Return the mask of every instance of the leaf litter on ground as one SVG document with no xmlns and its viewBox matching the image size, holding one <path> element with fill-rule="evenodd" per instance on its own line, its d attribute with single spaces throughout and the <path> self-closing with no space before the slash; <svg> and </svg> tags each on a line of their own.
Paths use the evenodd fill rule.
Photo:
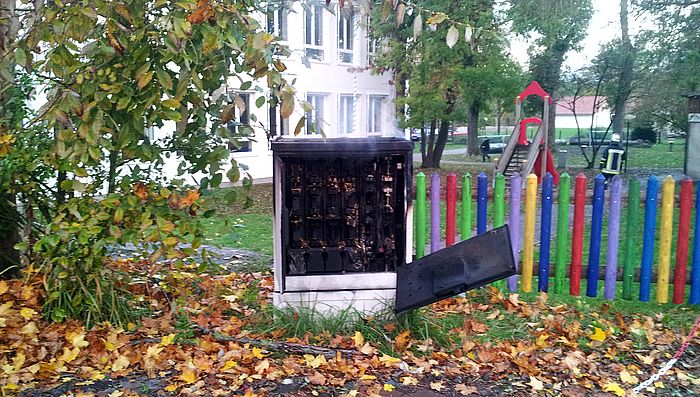
<svg viewBox="0 0 700 397">
<path fill-rule="evenodd" d="M 157 270 L 169 278 L 141 278 L 150 282 L 133 286 L 134 301 L 144 303 L 150 313 L 138 324 L 130 324 L 124 329 L 102 323 L 88 330 L 79 322 L 50 323 L 41 318 L 43 290 L 39 277 L 0 282 L 0 395 L 33 394 L 38 391 L 71 390 L 77 395 L 153 395 L 157 391 L 136 387 L 98 389 L 105 379 L 157 379 L 164 395 L 387 395 L 403 390 L 426 390 L 445 395 L 631 395 L 629 389 L 650 376 L 677 350 L 692 324 L 665 323 L 664 316 L 615 312 L 615 303 L 605 304 L 596 309 L 578 301 L 559 303 L 544 294 L 528 297 L 508 294 L 491 287 L 440 301 L 407 317 L 381 319 L 369 317 L 319 324 L 315 333 L 299 327 L 304 313 L 295 313 L 287 323 L 271 306 L 272 278 L 269 273 L 202 274 L 172 269 L 165 266 Z M 646 391 L 686 395 L 700 393 L 700 367 L 697 362 L 700 345 L 696 339 L 674 369 Z M 117 265 L 132 272 L 151 273 L 146 262 L 120 259 Z M 684 308 L 697 316 L 697 308 Z"/>
</svg>

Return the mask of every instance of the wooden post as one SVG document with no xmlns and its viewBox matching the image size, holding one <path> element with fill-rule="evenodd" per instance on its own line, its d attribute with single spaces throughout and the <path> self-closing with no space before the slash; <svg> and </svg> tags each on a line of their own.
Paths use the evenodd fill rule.
<svg viewBox="0 0 700 397">
<path fill-rule="evenodd" d="M 431 227 L 430 231 L 431 245 L 431 253 L 437 252 L 440 248 L 441 244 L 441 236 L 440 225 L 441 221 L 440 216 L 440 175 L 438 172 L 434 172 L 431 176 L 431 216 L 430 221 Z"/>
<path fill-rule="evenodd" d="M 540 251 L 539 262 L 538 285 L 538 291 L 542 291 L 547 292 L 549 284 L 551 230 L 553 187 L 553 176 L 549 173 L 545 173 L 542 185 L 542 201 L 540 227 Z"/>
<path fill-rule="evenodd" d="M 645 205 L 645 216 L 643 240 L 640 280 L 640 291 L 639 300 L 645 302 L 649 302 L 650 296 L 652 273 L 654 254 L 654 244 L 656 224 L 657 197 L 658 193 L 658 179 L 653 175 L 648 178 Z"/>
<path fill-rule="evenodd" d="M 455 243 L 456 225 L 456 175 L 452 173 L 447 175 L 446 196 L 446 246 L 450 246 Z"/>
<path fill-rule="evenodd" d="M 609 211 L 608 234 L 605 275 L 604 296 L 607 299 L 614 299 L 616 291 L 618 255 L 618 251 L 620 232 L 621 193 L 622 187 L 622 180 L 618 174 L 612 178 L 610 186 L 610 198 Z"/>
<path fill-rule="evenodd" d="M 516 174 L 511 176 L 510 187 L 510 201 L 509 224 L 509 229 L 514 261 L 516 266 L 516 274 L 508 278 L 508 286 L 510 291 L 513 292 L 517 291 L 517 281 L 518 279 L 517 272 L 519 265 L 519 241 L 520 219 L 520 210 L 522 187 L 520 175 Z"/>
<path fill-rule="evenodd" d="M 463 175 L 462 180 L 462 194 L 461 203 L 462 207 L 461 220 L 461 240 L 465 240 L 471 237 L 472 215 L 472 184 L 471 175 L 468 173 Z"/>
<path fill-rule="evenodd" d="M 673 177 L 669 175 L 665 178 L 663 186 L 663 193 L 661 211 L 661 219 L 659 243 L 659 258 L 657 288 L 657 303 L 668 303 L 668 296 L 670 269 L 671 246 L 673 219 L 675 184 Z"/>
<path fill-rule="evenodd" d="M 426 240 L 426 231 L 427 227 L 426 220 L 426 177 L 423 172 L 419 172 L 416 176 L 416 259 L 422 258 L 425 254 Z"/>
<path fill-rule="evenodd" d="M 478 175 L 477 188 L 477 234 L 484 234 L 487 230 L 487 209 L 488 187 L 488 180 L 486 175 L 482 172 Z"/>
<path fill-rule="evenodd" d="M 576 296 L 580 295 L 580 290 L 582 267 L 582 253 L 583 243 L 584 221 L 584 216 L 586 201 L 586 177 L 582 172 L 576 176 L 575 191 L 574 212 L 571 259 L 570 294 Z"/>
<path fill-rule="evenodd" d="M 635 260 L 637 249 L 634 235 L 635 236 L 638 226 L 638 216 L 640 205 L 640 181 L 635 178 L 629 181 L 628 197 L 627 220 L 627 224 L 625 242 L 625 252 L 623 278 L 623 288 L 622 295 L 623 299 L 629 300 L 633 299 L 633 286 L 635 274 L 635 269 L 637 265 Z"/>
<path fill-rule="evenodd" d="M 594 180 L 593 206 L 592 210 L 591 231 L 589 250 L 589 255 L 587 275 L 587 287 L 586 294 L 590 297 L 595 297 L 597 293 L 598 275 L 599 271 L 602 231 L 602 222 L 604 208 L 605 186 L 605 178 L 602 174 L 598 174 Z"/>
<path fill-rule="evenodd" d="M 538 186 L 537 185 L 537 177 L 534 173 L 527 176 L 526 187 L 526 203 L 524 236 L 523 257 L 522 282 L 521 289 L 524 292 L 530 292 L 532 288 L 534 249 L 535 224 L 536 218 L 536 202 Z"/>
<path fill-rule="evenodd" d="M 693 187 L 693 183 L 691 179 L 686 179 L 681 182 L 680 203 L 679 220 L 677 244 L 675 269 L 674 276 L 673 303 L 678 304 L 683 304 L 685 297 L 685 286 L 686 282 L 688 257 L 690 224 L 691 216 Z M 694 232 L 699 233 L 700 229 Z"/>
<path fill-rule="evenodd" d="M 570 199 L 570 176 L 567 172 L 560 175 L 558 193 L 559 191 L 558 204 L 556 247 L 554 290 L 555 293 L 559 294 L 563 293 L 566 276 L 566 258 L 568 238 L 569 213 Z"/>
</svg>

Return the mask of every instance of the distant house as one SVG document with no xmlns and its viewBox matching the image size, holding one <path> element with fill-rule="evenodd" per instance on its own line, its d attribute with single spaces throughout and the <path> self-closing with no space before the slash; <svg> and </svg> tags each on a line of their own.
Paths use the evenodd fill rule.
<svg viewBox="0 0 700 397">
<path fill-rule="evenodd" d="M 596 129 L 605 129 L 611 124 L 611 111 L 604 97 L 586 96 L 566 96 L 559 99 L 556 103 L 556 113 L 555 124 L 556 128 L 579 128 L 586 130 L 591 128 Z"/>
</svg>

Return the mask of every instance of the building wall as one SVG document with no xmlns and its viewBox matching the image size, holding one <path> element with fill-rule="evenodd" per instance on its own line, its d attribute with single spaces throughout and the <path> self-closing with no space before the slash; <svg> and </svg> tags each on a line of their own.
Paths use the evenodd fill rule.
<svg viewBox="0 0 700 397">
<path fill-rule="evenodd" d="M 393 102 L 395 97 L 394 87 L 390 82 L 392 78 L 391 71 L 376 75 L 370 70 L 366 19 L 356 12 L 354 16 L 354 33 L 352 43 L 352 62 L 340 62 L 339 57 L 339 31 L 337 2 L 331 3 L 336 15 L 324 8 L 321 13 L 322 23 L 322 48 L 324 55 L 322 60 L 304 60 L 306 48 L 306 11 L 299 2 L 289 2 L 289 11 L 286 15 L 286 40 L 281 41 L 288 46 L 291 55 L 282 59 L 287 68 L 284 74 L 295 89 L 297 98 L 305 101 L 308 94 L 323 94 L 323 124 L 321 128 L 327 138 L 368 136 L 370 97 L 382 97 L 379 135 L 390 136 L 404 134 L 396 125 Z M 270 124 L 270 113 L 267 103 L 258 109 L 254 103 L 261 96 L 267 96 L 269 91 L 257 92 L 252 88 L 244 93 L 250 95 L 249 110 L 257 118 L 257 122 L 251 122 L 255 135 L 247 152 L 232 152 L 231 156 L 254 178 L 268 178 L 272 176 L 272 156 L 269 150 L 268 131 Z M 342 134 L 339 129 L 340 115 L 340 99 L 342 95 L 355 96 L 354 120 L 351 134 Z M 302 107 L 296 102 L 294 113 L 284 124 L 285 135 L 292 134 L 297 123 L 304 115 Z M 237 77 L 229 80 L 228 96 L 236 96 L 239 92 L 240 82 Z M 167 160 L 164 170 L 169 177 L 175 176 L 178 159 Z M 171 134 L 174 128 L 167 126 L 154 132 L 156 138 Z M 263 26 L 267 26 L 267 17 L 261 14 L 260 19 Z M 309 132 L 303 127 L 300 135 L 306 136 Z M 321 139 L 322 135 L 317 131 L 314 135 Z M 281 129 L 277 120 L 277 130 Z"/>
<path fill-rule="evenodd" d="M 583 130 L 587 130 L 591 128 L 591 126 L 595 129 L 606 129 L 610 123 L 610 114 L 609 110 L 601 110 L 595 114 L 592 122 L 590 114 L 581 114 L 577 116 L 578 120 L 578 127 Z M 557 114 L 555 121 L 555 128 L 577 128 L 576 117 L 572 114 L 567 114 L 563 115 Z"/>
</svg>

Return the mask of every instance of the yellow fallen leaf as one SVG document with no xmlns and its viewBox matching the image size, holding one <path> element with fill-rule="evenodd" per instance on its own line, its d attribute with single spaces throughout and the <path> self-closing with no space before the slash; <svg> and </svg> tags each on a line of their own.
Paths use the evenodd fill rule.
<svg viewBox="0 0 700 397">
<path fill-rule="evenodd" d="M 109 394 L 108 397 L 120 397 L 124 395 L 124 393 L 122 391 L 116 390 L 115 391 Z"/>
<path fill-rule="evenodd" d="M 7 282 L 3 280 L 0 280 L 0 295 L 4 294 L 5 293 L 9 290 L 9 286 Z"/>
<path fill-rule="evenodd" d="M 120 371 L 125 369 L 130 365 L 130 361 L 129 360 L 126 356 L 122 355 L 120 355 L 114 362 L 111 367 L 112 372 Z"/>
<path fill-rule="evenodd" d="M 541 382 L 538 378 L 531 376 L 530 377 L 530 382 L 526 384 L 531 386 L 533 390 L 538 391 L 540 391 L 544 389 L 544 385 L 542 381 Z"/>
<path fill-rule="evenodd" d="M 9 315 L 13 312 L 12 311 L 11 309 L 14 303 L 14 301 L 10 301 L 0 305 L 0 316 Z"/>
<path fill-rule="evenodd" d="M 37 313 L 36 311 L 30 308 L 25 307 L 20 310 L 20 314 L 24 319 L 29 320 Z"/>
<path fill-rule="evenodd" d="M 418 384 L 418 380 L 415 378 L 411 376 L 407 376 L 400 378 L 400 379 L 403 385 L 416 385 Z"/>
<path fill-rule="evenodd" d="M 75 347 L 72 349 L 67 348 L 69 347 L 64 347 L 63 355 L 61 356 L 60 360 L 64 362 L 65 363 L 69 363 L 75 360 L 79 354 L 80 350 L 79 348 Z"/>
<path fill-rule="evenodd" d="M 175 384 L 171 384 L 167 386 L 166 385 L 165 390 L 169 392 L 173 392 L 177 390 L 178 386 Z"/>
<path fill-rule="evenodd" d="M 594 333 L 589 335 L 589 339 L 596 341 L 603 341 L 606 339 L 606 335 L 604 331 L 600 328 L 599 327 L 595 327 L 595 329 Z"/>
<path fill-rule="evenodd" d="M 0 317 L 0 327 L 6 327 L 6 319 L 4 317 Z"/>
<path fill-rule="evenodd" d="M 612 382 L 614 383 L 607 383 L 604 387 L 604 391 L 613 393 L 620 397 L 624 397 L 626 394 L 625 390 L 620 387 L 619 384 Z"/>
<path fill-rule="evenodd" d="M 361 332 L 357 331 L 356 331 L 352 339 L 353 339 L 355 347 L 358 348 L 362 347 L 364 343 L 364 337 Z"/>
<path fill-rule="evenodd" d="M 253 357 L 260 359 L 264 358 L 263 350 L 257 347 L 253 347 L 252 353 Z"/>
<path fill-rule="evenodd" d="M 377 379 L 376 376 L 372 375 L 362 375 L 360 379 L 363 380 L 375 380 Z"/>
<path fill-rule="evenodd" d="M 188 384 L 192 384 L 196 382 L 197 378 L 196 374 L 192 370 L 188 369 L 184 369 L 183 372 L 178 378 Z"/>
<path fill-rule="evenodd" d="M 71 342 L 74 347 L 80 348 L 89 346 L 89 342 L 85 341 L 85 336 L 86 336 L 85 332 L 81 330 L 82 331 L 68 331 L 66 334 L 66 339 Z"/>
<path fill-rule="evenodd" d="M 232 368 L 237 366 L 238 364 L 236 361 L 232 360 L 228 360 L 221 369 L 221 371 L 225 371 Z"/>
<path fill-rule="evenodd" d="M 33 321 L 28 323 L 20 329 L 20 333 L 28 335 L 34 335 L 38 333 L 39 331 L 35 323 Z"/>
<path fill-rule="evenodd" d="M 628 370 L 624 370 L 620 372 L 620 379 L 625 383 L 631 384 L 635 384 L 639 383 L 639 379 L 635 376 L 630 374 Z"/>
<path fill-rule="evenodd" d="M 387 383 L 386 382 L 383 386 L 383 390 L 388 392 L 392 392 L 395 388 L 395 386 Z"/>
<path fill-rule="evenodd" d="M 543 334 L 539 336 L 536 341 L 536 346 L 541 347 L 545 346 L 546 342 L 546 341 L 549 337 L 549 335 L 545 334 Z"/>
<path fill-rule="evenodd" d="M 327 362 L 325 358 L 326 357 L 321 354 L 317 355 L 319 356 L 314 356 L 310 354 L 305 354 L 304 356 L 305 362 L 305 364 L 309 367 L 314 368 L 314 369 L 319 367 L 322 365 L 327 365 Z"/>
<path fill-rule="evenodd" d="M 93 380 L 97 381 L 102 380 L 106 377 L 105 374 L 101 373 L 102 372 L 95 371 L 91 377 L 91 380 Z"/>
<path fill-rule="evenodd" d="M 384 354 L 379 358 L 379 361 L 383 363 L 386 367 L 390 367 L 392 365 L 390 364 L 400 363 L 402 359 L 397 358 Z"/>
<path fill-rule="evenodd" d="M 430 388 L 436 391 L 441 391 L 444 387 L 444 386 L 441 381 L 437 381 L 439 382 L 431 382 L 430 384 Z"/>
<path fill-rule="evenodd" d="M 164 336 L 161 339 L 160 345 L 163 346 L 168 346 L 172 344 L 173 344 L 174 340 L 176 335 L 172 333 L 171 334 Z"/>
</svg>

